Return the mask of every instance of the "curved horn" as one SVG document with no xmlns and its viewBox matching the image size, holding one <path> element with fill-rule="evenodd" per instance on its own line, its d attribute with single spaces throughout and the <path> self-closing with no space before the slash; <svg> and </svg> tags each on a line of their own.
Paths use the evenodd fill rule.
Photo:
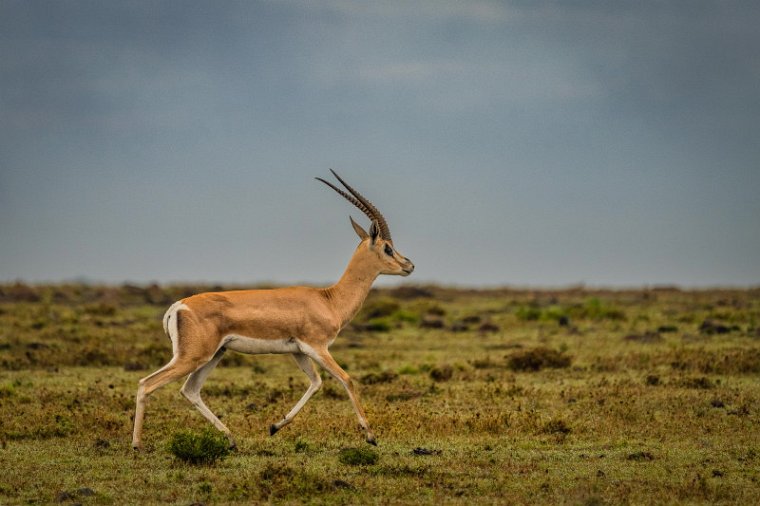
<svg viewBox="0 0 760 506">
<path fill-rule="evenodd" d="M 387 223 L 382 215 L 372 203 L 365 198 L 357 191 L 340 178 L 336 172 L 330 169 L 334 176 L 348 189 L 351 194 L 348 194 L 331 183 L 319 177 L 314 178 L 330 187 L 358 208 L 371 220 L 377 223 L 380 231 L 380 235 L 386 240 L 392 243 L 392 241 Z"/>
<path fill-rule="evenodd" d="M 337 187 L 331 183 L 319 177 L 314 178 L 330 187 L 353 204 L 358 208 L 371 220 L 376 221 L 372 214 L 371 211 L 358 200 Z"/>
<path fill-rule="evenodd" d="M 391 235 L 386 220 L 376 207 L 368 200 L 343 180 L 334 170 L 330 169 L 331 172 L 340 182 L 358 201 L 362 203 L 369 212 L 368 216 L 373 220 L 377 222 L 380 229 L 381 236 L 386 240 L 392 243 Z"/>
</svg>

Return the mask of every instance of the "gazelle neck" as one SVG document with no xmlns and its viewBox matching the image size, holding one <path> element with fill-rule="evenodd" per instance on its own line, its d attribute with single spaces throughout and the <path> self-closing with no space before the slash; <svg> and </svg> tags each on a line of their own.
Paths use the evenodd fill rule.
<svg viewBox="0 0 760 506">
<path fill-rule="evenodd" d="M 362 259 L 362 253 L 358 250 L 352 257 L 346 269 L 338 282 L 325 290 L 327 296 L 341 320 L 341 328 L 351 321 L 361 307 L 369 292 L 374 281 L 380 273 L 376 268 L 367 264 L 366 259 Z"/>
</svg>

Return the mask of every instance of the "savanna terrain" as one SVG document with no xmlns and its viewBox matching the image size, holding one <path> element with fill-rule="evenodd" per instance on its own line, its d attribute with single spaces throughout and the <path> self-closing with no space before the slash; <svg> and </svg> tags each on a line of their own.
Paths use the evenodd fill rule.
<svg viewBox="0 0 760 506">
<path fill-rule="evenodd" d="M 211 425 L 179 394 L 180 382 L 159 390 L 148 403 L 142 453 L 130 448 L 136 382 L 169 360 L 172 346 L 162 331 L 161 317 L 171 301 L 215 286 L 33 286 L 17 283 L 0 285 L 0 504 L 169 504 L 292 503 L 357 504 L 697 504 L 701 503 L 760 504 L 760 289 L 687 291 L 674 288 L 608 291 L 581 288 L 549 291 L 505 289 L 471 290 L 418 286 L 373 290 L 361 313 L 330 348 L 335 357 L 355 379 L 380 446 L 366 445 L 349 402 L 339 383 L 330 378 L 291 424 L 270 438 L 267 428 L 294 405 L 309 383 L 289 357 L 228 354 L 203 388 L 204 399 L 236 435 L 238 450 L 213 463 L 191 464 L 177 458 L 168 447 L 178 431 L 202 432 Z M 344 458 L 347 447 L 368 450 L 363 464 Z"/>
</svg>

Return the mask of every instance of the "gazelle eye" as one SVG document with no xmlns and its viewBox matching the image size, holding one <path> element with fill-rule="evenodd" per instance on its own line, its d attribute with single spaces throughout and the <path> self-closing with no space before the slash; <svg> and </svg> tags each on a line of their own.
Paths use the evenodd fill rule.
<svg viewBox="0 0 760 506">
<path fill-rule="evenodd" d="M 387 244 L 386 243 L 384 250 L 384 251 L 387 255 L 392 256 L 393 254 L 393 249 Z"/>
</svg>

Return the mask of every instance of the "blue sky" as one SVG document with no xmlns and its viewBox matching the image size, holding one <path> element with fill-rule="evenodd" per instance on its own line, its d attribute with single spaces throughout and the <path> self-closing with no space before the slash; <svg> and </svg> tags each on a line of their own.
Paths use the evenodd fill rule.
<svg viewBox="0 0 760 506">
<path fill-rule="evenodd" d="M 760 285 L 760 6 L 757 2 L 651 1 L 629 2 L 454 1 L 442 0 L 357 2 L 344 0 L 104 2 L 0 1 L 0 280 L 57 281 L 79 278 L 101 281 L 329 283 L 339 277 L 357 242 L 347 218 L 362 214 L 313 179 L 333 168 L 381 208 L 392 229 L 395 245 L 418 266 L 410 281 L 476 286 L 503 285 L 557 286 L 580 283 L 609 286 L 669 285 Z"/>
</svg>

